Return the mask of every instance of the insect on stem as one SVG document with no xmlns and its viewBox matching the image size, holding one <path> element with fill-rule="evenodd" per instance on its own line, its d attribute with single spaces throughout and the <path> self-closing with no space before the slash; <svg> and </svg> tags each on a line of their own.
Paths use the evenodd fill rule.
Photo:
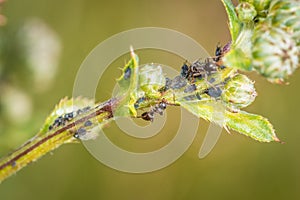
<svg viewBox="0 0 300 200">
<path fill-rule="evenodd" d="M 55 149 L 64 143 L 73 142 L 77 140 L 75 135 L 79 129 L 80 131 L 81 126 L 86 127 L 92 126 L 90 119 L 91 120 L 97 117 L 97 121 L 101 124 L 107 121 L 113 117 L 113 110 L 117 105 L 119 101 L 116 99 L 111 99 L 99 105 L 98 105 L 90 112 L 86 115 L 81 116 L 73 122 L 62 124 L 61 123 L 61 127 L 57 127 L 56 129 L 50 130 L 44 135 L 34 137 L 18 149 L 13 152 L 0 160 L 0 182 L 1 182 L 11 175 L 15 173 L 19 170 L 41 157 L 45 154 Z"/>
</svg>

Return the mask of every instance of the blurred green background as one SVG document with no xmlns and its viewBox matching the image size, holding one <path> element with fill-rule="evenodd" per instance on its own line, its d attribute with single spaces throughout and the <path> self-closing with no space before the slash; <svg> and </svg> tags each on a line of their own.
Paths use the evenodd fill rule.
<svg viewBox="0 0 300 200">
<path fill-rule="evenodd" d="M 290 86 L 274 85 L 253 73 L 248 75 L 256 82 L 256 87 L 259 95 L 254 103 L 246 110 L 268 117 L 276 129 L 279 137 L 286 144 L 261 144 L 236 133 L 228 134 L 224 131 L 212 152 L 204 159 L 200 160 L 197 155 L 209 124 L 201 120 L 197 137 L 187 152 L 178 160 L 170 166 L 155 172 L 144 174 L 133 174 L 123 173 L 104 166 L 92 157 L 81 144 L 72 144 L 63 146 L 22 170 L 0 185 L 0 200 L 29 199 L 65 199 L 146 199 L 267 199 L 300 199 L 300 153 L 298 121 L 300 95 L 299 93 L 300 75 L 298 70 L 290 79 Z M 173 29 L 188 35 L 197 41 L 212 54 L 218 41 L 224 44 L 230 39 L 225 11 L 220 1 L 198 0 L 133 1 L 59 0 L 36 0 L 18 1 L 8 0 L 1 11 L 7 17 L 7 24 L 0 28 L 1 37 L 0 86 L 0 156 L 4 155 L 20 145 L 36 133 L 55 104 L 63 97 L 72 95 L 73 84 L 80 65 L 88 54 L 98 43 L 119 32 L 138 27 L 153 26 Z M 125 135 L 113 124 L 105 130 L 112 141 L 129 150 L 146 151 L 153 150 L 163 146 L 174 137 L 176 127 L 173 123 L 179 118 L 169 117 L 165 128 L 160 134 L 148 140 L 136 140 Z M 102 101 L 110 97 L 114 82 L 120 72 L 118 69 L 128 57 L 124 56 L 114 62 L 106 72 L 98 87 L 97 99 Z M 183 61 L 165 52 L 147 50 L 138 52 L 140 59 L 171 64 L 177 70 Z M 179 116 L 179 110 L 171 107 L 168 111 L 168 116 Z M 41 71 L 39 66 L 45 66 Z"/>
</svg>

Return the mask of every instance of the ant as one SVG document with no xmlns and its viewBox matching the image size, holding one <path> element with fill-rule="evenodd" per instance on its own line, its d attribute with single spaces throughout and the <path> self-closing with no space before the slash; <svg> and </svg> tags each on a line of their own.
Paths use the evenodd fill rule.
<svg viewBox="0 0 300 200">
<path fill-rule="evenodd" d="M 227 43 L 223 48 L 218 44 L 215 51 L 215 57 L 205 59 L 205 61 L 202 61 L 198 60 L 193 63 L 189 66 L 187 65 L 187 61 L 184 63 L 181 69 L 181 76 L 185 78 L 191 82 L 194 82 L 195 77 L 196 78 L 200 79 L 204 78 L 206 81 L 209 76 L 218 72 L 218 69 L 222 69 L 226 68 L 222 65 L 222 61 L 221 59 L 225 53 L 227 53 L 230 49 L 231 42 Z"/>
<path fill-rule="evenodd" d="M 163 113 L 167 106 L 167 102 L 163 99 L 163 100 L 150 109 L 149 111 L 142 113 L 142 115 L 138 117 L 144 119 L 145 121 L 149 121 L 153 122 L 154 118 L 154 114 L 157 113 L 161 115 L 163 115 Z"/>
</svg>

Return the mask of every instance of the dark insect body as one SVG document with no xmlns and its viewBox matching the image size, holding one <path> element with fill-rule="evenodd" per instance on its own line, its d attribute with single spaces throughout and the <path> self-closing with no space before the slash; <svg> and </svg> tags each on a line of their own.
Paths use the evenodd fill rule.
<svg viewBox="0 0 300 200">
<path fill-rule="evenodd" d="M 217 62 L 220 61 L 221 58 L 223 54 L 223 50 L 219 44 L 218 44 L 215 51 L 215 56 L 214 60 Z"/>
<path fill-rule="evenodd" d="M 65 114 L 63 118 L 64 118 L 64 119 L 69 121 L 73 119 L 74 115 L 72 111 L 71 113 L 69 113 Z"/>
<path fill-rule="evenodd" d="M 161 102 L 157 104 L 152 108 L 151 107 L 150 111 L 142 113 L 141 118 L 147 121 L 149 121 L 153 122 L 154 118 L 154 114 L 157 113 L 161 115 L 163 115 L 164 110 L 166 109 L 167 105 L 163 100 L 162 102 Z"/>
<path fill-rule="evenodd" d="M 91 108 L 92 107 L 89 106 L 85 107 L 82 109 L 83 113 L 84 113 L 88 112 Z"/>
<path fill-rule="evenodd" d="M 170 85 L 168 86 L 172 89 L 176 89 L 174 90 L 179 89 L 180 89 L 186 86 L 187 84 L 187 82 L 185 78 L 181 76 L 177 76 L 172 80 L 170 81 Z"/>
<path fill-rule="evenodd" d="M 66 123 L 67 122 L 71 121 L 73 118 L 81 114 L 88 112 L 91 108 L 92 107 L 88 106 L 86 107 L 85 107 L 81 109 L 79 109 L 76 111 L 64 114 L 58 117 L 54 120 L 53 124 L 50 125 L 48 129 L 49 130 L 51 130 L 60 126 L 64 126 Z"/>
<path fill-rule="evenodd" d="M 211 80 L 210 78 L 208 82 L 210 83 L 214 83 L 216 81 L 215 78 L 211 78 Z"/>
<path fill-rule="evenodd" d="M 91 108 L 92 107 L 88 106 L 81 109 L 78 109 L 76 112 L 77 116 L 78 115 L 88 112 Z"/>
<path fill-rule="evenodd" d="M 84 136 L 86 134 L 86 130 L 85 129 L 81 127 L 81 128 L 78 129 L 74 135 L 74 136 L 76 139 L 80 139 L 80 137 Z"/>
<path fill-rule="evenodd" d="M 195 84 L 191 84 L 193 85 L 189 85 L 185 88 L 184 93 L 190 93 L 195 91 L 196 89 L 197 91 L 197 88 Z"/>
<path fill-rule="evenodd" d="M 207 77 L 218 72 L 218 66 L 214 60 L 208 58 L 204 61 L 197 60 L 189 66 L 188 67 L 185 63 L 182 67 L 181 70 L 181 76 L 190 81 L 190 82 L 194 82 L 195 79 L 207 79 Z"/>
<path fill-rule="evenodd" d="M 170 78 L 166 77 L 165 80 L 166 80 L 165 85 L 164 87 L 163 85 L 163 87 L 159 89 L 159 92 L 163 93 L 164 92 L 165 92 L 170 89 L 170 88 L 172 81 Z"/>
<path fill-rule="evenodd" d="M 180 75 L 185 78 L 191 82 L 194 82 L 195 79 L 207 79 L 211 75 L 217 73 L 219 69 L 221 70 L 225 68 L 225 67 L 222 63 L 221 59 L 224 55 L 226 53 L 230 50 L 231 44 L 231 42 L 228 42 L 223 48 L 219 45 L 217 45 L 215 52 L 215 57 L 205 59 L 204 61 L 198 60 L 191 64 L 190 66 L 185 62 L 181 68 L 181 72 Z"/>
<path fill-rule="evenodd" d="M 52 125 L 49 126 L 49 130 L 53 130 L 52 129 L 66 124 L 64 123 L 67 121 L 69 121 L 61 116 L 57 117 L 59 118 L 56 118 Z"/>
<path fill-rule="evenodd" d="M 221 88 L 217 86 L 216 87 L 212 87 L 207 89 L 204 93 L 208 94 L 210 97 L 217 98 L 221 96 L 222 92 Z"/>
<path fill-rule="evenodd" d="M 146 112 L 142 113 L 141 118 L 145 120 L 146 121 L 151 121 L 151 123 L 154 119 L 154 112 L 148 111 L 150 112 Z"/>
<path fill-rule="evenodd" d="M 84 124 L 85 127 L 92 126 L 93 123 L 89 120 L 87 120 Z"/>
<path fill-rule="evenodd" d="M 140 97 L 134 104 L 134 108 L 137 109 L 139 108 L 140 103 L 144 102 L 146 99 L 146 97 Z"/>
<path fill-rule="evenodd" d="M 181 69 L 181 76 L 186 78 L 187 76 L 188 78 L 189 68 L 189 67 L 185 62 Z"/>
<path fill-rule="evenodd" d="M 201 100 L 201 97 L 199 93 L 197 93 L 194 95 L 185 96 L 184 98 L 186 101 L 190 101 Z"/>
<path fill-rule="evenodd" d="M 129 67 L 127 67 L 124 73 L 124 79 L 126 80 L 130 78 L 131 74 L 131 68 Z"/>
<path fill-rule="evenodd" d="M 17 164 L 16 161 L 14 161 L 11 163 L 11 167 L 16 167 Z"/>
<path fill-rule="evenodd" d="M 224 55 L 225 54 L 230 50 L 231 46 L 231 41 L 229 42 L 223 47 L 218 44 L 215 51 L 215 55 L 214 60 L 217 62 L 221 61 L 221 59 Z"/>
</svg>

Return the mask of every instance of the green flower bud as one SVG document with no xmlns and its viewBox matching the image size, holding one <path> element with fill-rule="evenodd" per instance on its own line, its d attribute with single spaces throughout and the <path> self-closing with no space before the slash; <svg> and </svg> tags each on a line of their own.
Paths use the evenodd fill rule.
<svg viewBox="0 0 300 200">
<path fill-rule="evenodd" d="M 253 5 L 256 10 L 258 14 L 258 15 L 263 16 L 265 16 L 270 5 L 271 0 L 242 0 L 242 2 L 246 2 L 252 5 Z"/>
<path fill-rule="evenodd" d="M 300 26 L 300 2 L 281 0 L 276 0 L 271 3 L 269 12 L 268 17 L 269 22 L 270 20 L 272 26 L 278 27 L 293 34 L 293 37 L 296 42 L 299 43 L 300 37 L 299 38 Z"/>
<path fill-rule="evenodd" d="M 299 2 L 288 1 L 280 0 L 276 0 L 271 3 L 271 4 L 268 16 L 272 18 L 272 24 L 276 26 L 282 26 L 280 27 L 286 28 L 299 29 L 300 21 L 299 23 L 300 15 L 300 6 Z"/>
<path fill-rule="evenodd" d="M 166 80 L 163 74 L 161 66 L 152 64 L 153 65 L 147 65 L 140 67 L 139 78 L 139 84 L 141 88 L 145 93 L 148 97 L 148 95 L 153 96 L 159 95 L 159 94 L 158 90 L 162 87 L 165 86 Z"/>
<path fill-rule="evenodd" d="M 228 107 L 233 110 L 238 110 L 245 107 L 249 105 L 254 101 L 257 94 L 254 87 L 254 82 L 250 80 L 247 76 L 242 74 L 238 74 L 232 78 L 225 84 L 223 92 L 221 96 L 221 98 L 223 101 L 227 106 Z"/>
<path fill-rule="evenodd" d="M 252 21 L 253 21 L 254 17 L 256 17 L 257 13 L 253 5 L 250 4 L 246 2 L 243 2 L 239 4 L 236 8 L 237 13 L 240 20 L 241 21 L 246 23 Z"/>
<path fill-rule="evenodd" d="M 254 29 L 254 34 L 252 38 L 253 43 L 252 52 L 253 62 L 253 67 L 261 74 L 266 77 L 272 82 L 281 82 L 288 78 L 288 76 L 292 74 L 299 65 L 299 52 L 295 42 L 292 37 L 290 33 L 286 32 L 279 28 L 271 27 L 266 24 L 261 24 Z"/>
</svg>

